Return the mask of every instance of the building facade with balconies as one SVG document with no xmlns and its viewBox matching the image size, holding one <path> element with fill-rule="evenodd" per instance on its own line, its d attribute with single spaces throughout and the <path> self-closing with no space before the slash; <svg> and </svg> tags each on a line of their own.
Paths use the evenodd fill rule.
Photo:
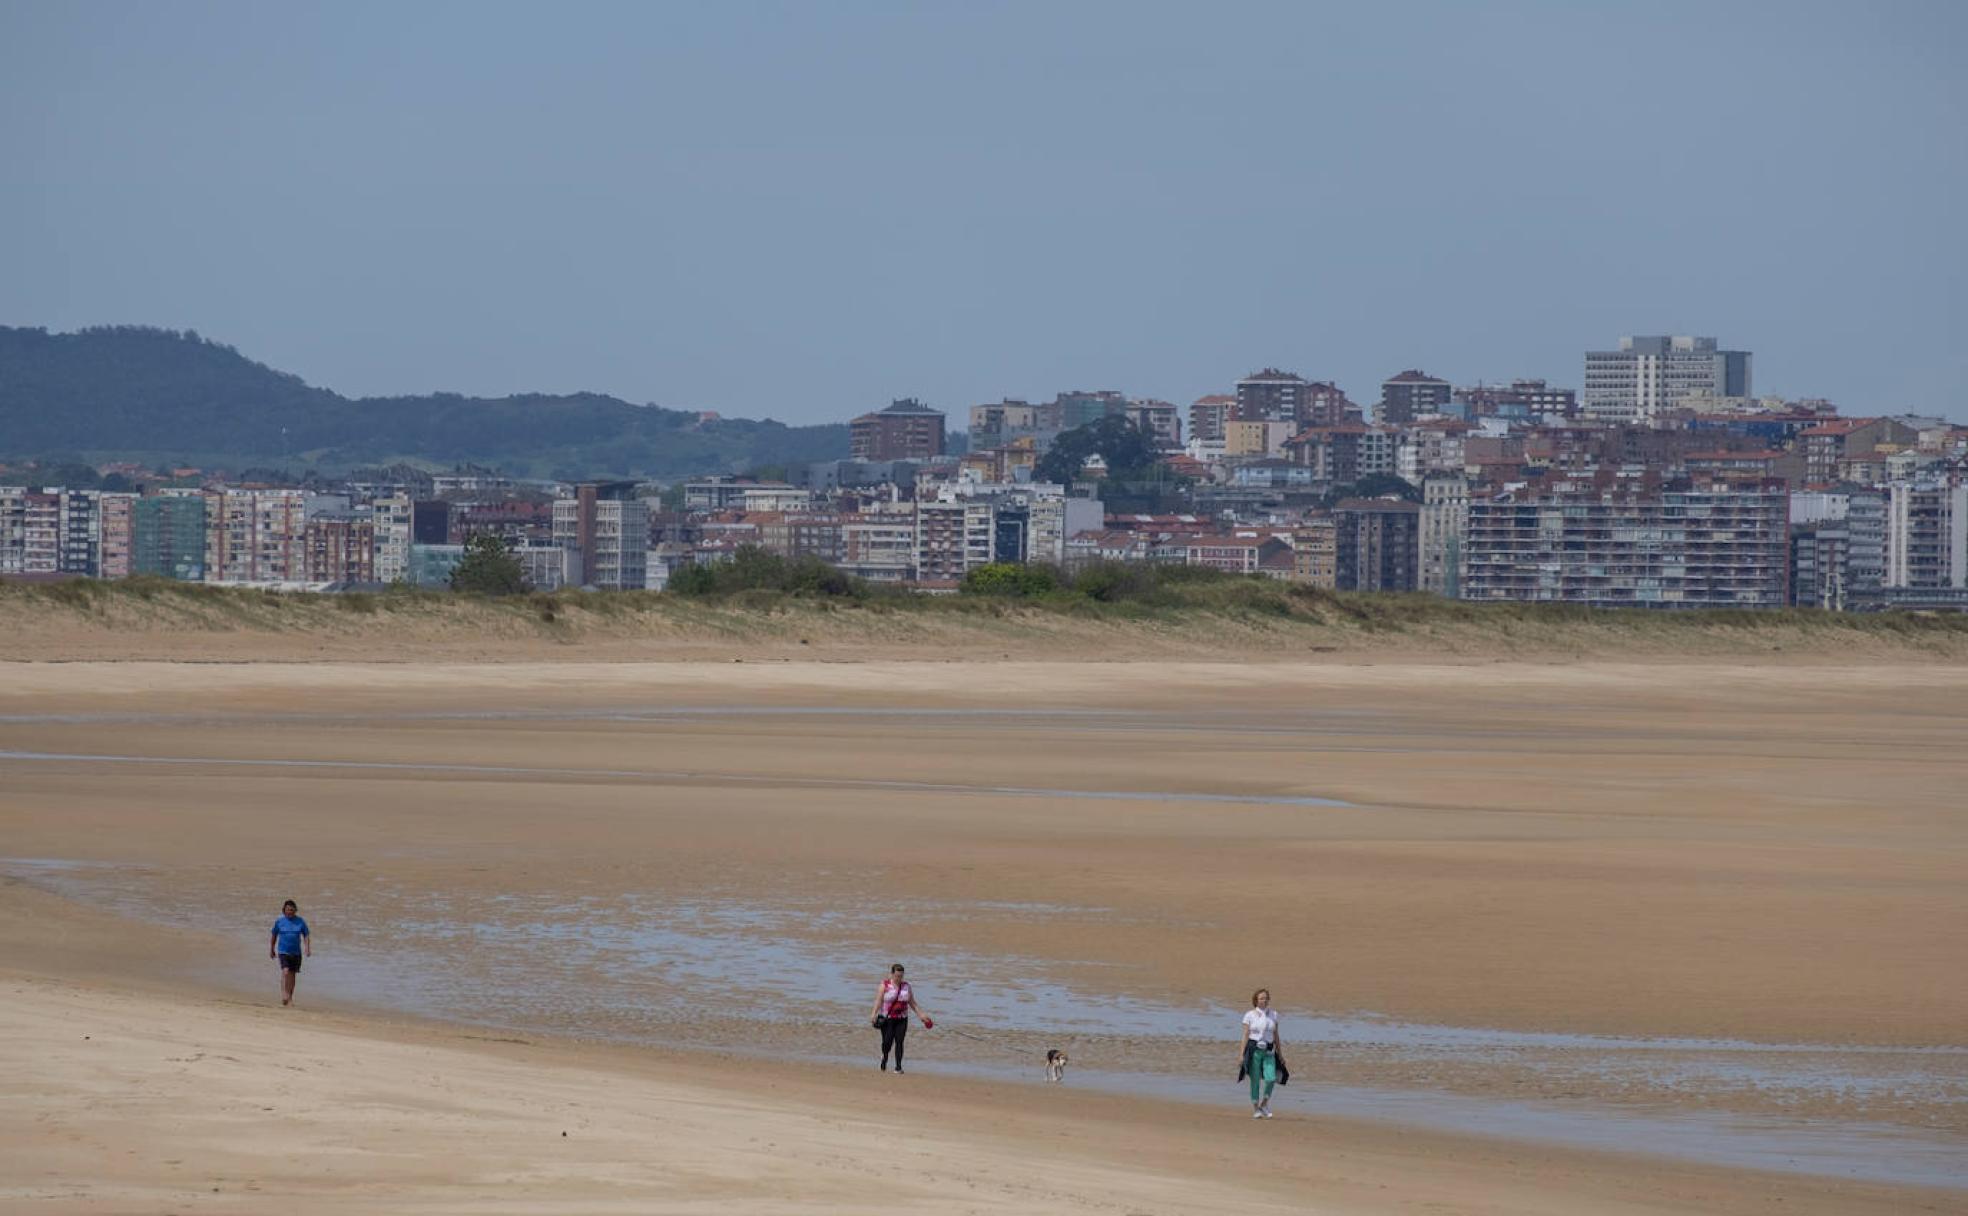
<svg viewBox="0 0 1968 1216">
<path fill-rule="evenodd" d="M 1787 492 L 1782 483 L 1684 485 L 1559 483 L 1470 499 L 1463 564 L 1462 599 L 1563 603 L 1597 607 L 1702 608 L 1777 608 L 1787 604 L 1790 560 Z"/>
</svg>

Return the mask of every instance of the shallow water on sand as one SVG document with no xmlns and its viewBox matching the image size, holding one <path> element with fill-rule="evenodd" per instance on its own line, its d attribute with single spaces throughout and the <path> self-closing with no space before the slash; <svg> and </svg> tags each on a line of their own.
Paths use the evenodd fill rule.
<svg viewBox="0 0 1968 1216">
<path fill-rule="evenodd" d="M 1732 1165 L 1968 1189 L 1968 1139 L 1908 1125 L 1936 1112 L 1968 1108 L 1968 1046 L 1906 1048 L 1608 1036 L 1423 1024 L 1354 1012 L 1286 1012 L 1286 1046 L 1299 1079 L 1282 1094 L 1280 1108 Z M 673 899 L 634 890 L 579 898 L 542 895 L 445 895 L 376 881 L 360 890 L 321 891 L 315 905 L 337 910 L 303 982 L 310 995 L 511 1030 L 871 1063 L 867 1015 L 894 918 L 879 909 L 782 905 L 731 895 Z M 952 1072 L 1037 1081 L 1046 1047 L 1070 1051 L 1072 1083 L 1169 1099 L 1232 1103 L 1237 1009 L 1129 996 L 1125 969 L 933 948 L 907 960 L 938 1029 L 912 1035 L 913 1072 Z M 0 860 L 0 874 L 156 924 L 240 936 L 240 960 L 215 964 L 213 978 L 237 985 L 265 983 L 255 960 L 269 915 L 235 879 L 41 859 Z M 1113 918 L 1112 910 L 1050 903 L 912 904 L 907 917 L 918 925 L 975 916 L 1053 926 Z M 1850 1117 L 1803 1119 L 1785 1108 L 1822 1109 L 1830 1101 Z"/>
<path fill-rule="evenodd" d="M 143 766 L 205 766 L 238 768 L 343 770 L 500 776 L 547 776 L 637 780 L 652 783 L 738 784 L 790 788 L 817 788 L 988 796 L 1269 806 L 1346 807 L 1353 805 L 1337 799 L 1307 796 L 977 785 L 920 781 L 792 776 L 783 777 L 688 770 L 641 770 L 396 761 L 357 761 L 305 758 L 239 758 L 129 755 L 108 753 L 66 753 L 0 750 L 0 761 Z"/>
</svg>

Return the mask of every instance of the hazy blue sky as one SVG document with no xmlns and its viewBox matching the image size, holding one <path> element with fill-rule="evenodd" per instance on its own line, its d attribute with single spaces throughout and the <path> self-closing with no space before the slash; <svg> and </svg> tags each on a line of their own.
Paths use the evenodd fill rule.
<svg viewBox="0 0 1968 1216">
<path fill-rule="evenodd" d="M 1413 365 L 1461 383 L 1531 374 L 1576 386 L 1583 352 L 1627 333 L 1698 332 L 1753 351 L 1758 390 L 1831 397 L 1852 412 L 1918 409 L 1968 418 L 1968 69 L 1968 2 L 1745 3 L 945 4 L 117 4 L 0 2 L 0 322 L 62 328 L 117 321 L 192 328 L 345 394 L 592 389 L 669 405 L 802 421 L 841 418 L 906 394 L 956 412 L 975 402 L 1103 386 L 1185 402 L 1267 364 L 1337 381 L 1364 402 L 1387 375 Z"/>
</svg>

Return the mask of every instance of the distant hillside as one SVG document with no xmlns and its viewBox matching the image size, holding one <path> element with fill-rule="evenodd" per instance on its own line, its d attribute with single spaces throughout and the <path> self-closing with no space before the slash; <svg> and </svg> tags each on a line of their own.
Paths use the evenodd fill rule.
<svg viewBox="0 0 1968 1216">
<path fill-rule="evenodd" d="M 721 471 L 846 457 L 849 443 L 845 424 L 791 427 L 777 422 L 731 419 L 699 424 L 696 415 L 589 393 L 475 398 L 443 393 L 426 396 L 350 399 L 247 359 L 234 349 L 191 333 L 142 327 L 103 327 L 56 335 L 41 329 L 0 327 L 0 458 L 75 453 L 89 457 L 342 468 L 408 459 L 441 465 L 471 462 L 530 476 L 659 476 Z"/>
</svg>

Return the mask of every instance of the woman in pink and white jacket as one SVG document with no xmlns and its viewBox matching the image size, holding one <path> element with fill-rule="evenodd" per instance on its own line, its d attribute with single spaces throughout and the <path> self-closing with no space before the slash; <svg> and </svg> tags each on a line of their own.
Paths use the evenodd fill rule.
<svg viewBox="0 0 1968 1216">
<path fill-rule="evenodd" d="M 925 1029 L 933 1028 L 933 1020 L 921 1009 L 905 976 L 905 967 L 899 962 L 892 965 L 888 976 L 882 981 L 871 1015 L 871 1023 L 881 1034 L 881 1070 L 887 1071 L 892 1051 L 896 1073 L 902 1074 L 905 1042 L 911 1010 L 921 1019 Z"/>
</svg>

